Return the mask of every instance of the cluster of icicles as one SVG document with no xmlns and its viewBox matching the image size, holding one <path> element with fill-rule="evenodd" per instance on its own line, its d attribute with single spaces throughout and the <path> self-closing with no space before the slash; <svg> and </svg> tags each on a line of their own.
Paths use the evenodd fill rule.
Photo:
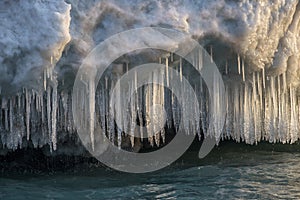
<svg viewBox="0 0 300 200">
<path fill-rule="evenodd" d="M 15 96 L 7 97 L 3 96 L 1 99 L 0 130 L 0 137 L 3 147 L 15 150 L 29 144 L 26 141 L 31 141 L 34 148 L 41 147 L 48 144 L 50 147 L 50 151 L 57 149 L 57 132 L 61 132 L 63 131 L 73 133 L 75 132 L 71 112 L 71 101 L 70 96 L 65 92 L 57 93 L 58 83 L 54 69 L 53 59 L 51 56 L 51 65 L 46 67 L 43 74 L 43 90 L 30 90 L 25 88 Z"/>
<path fill-rule="evenodd" d="M 296 89 L 287 84 L 286 73 L 273 77 L 267 77 L 264 70 L 246 74 L 244 61 L 238 55 L 237 60 L 237 74 L 232 75 L 239 75 L 241 81 L 235 82 L 225 81 L 226 95 L 226 118 L 222 135 L 222 139 L 233 139 L 238 142 L 243 141 L 249 144 L 254 144 L 262 140 L 272 142 L 293 143 L 299 139 L 300 99 L 296 94 Z M 24 140 L 31 140 L 35 148 L 49 144 L 51 151 L 57 149 L 57 137 L 62 131 L 73 135 L 76 131 L 73 120 L 71 101 L 71 92 L 57 92 L 57 82 L 46 69 L 45 78 L 52 80 L 48 83 L 44 83 L 45 91 L 39 92 L 32 90 L 25 89 L 15 97 L 1 98 L 0 132 L 2 145 L 9 149 L 21 148 Z M 117 127 L 113 110 L 109 106 L 110 93 L 116 82 L 107 77 L 98 89 L 94 89 L 95 101 L 86 103 L 94 104 L 94 108 L 97 118 L 90 119 L 100 124 L 107 138 L 121 147 L 127 133 L 122 130 L 140 131 L 131 126 L 137 122 L 145 126 L 151 104 L 156 103 L 163 105 L 167 115 L 165 127 L 155 134 L 148 137 L 143 136 L 140 140 L 146 138 L 152 146 L 158 146 L 166 142 L 166 130 L 171 128 L 176 131 L 182 119 L 186 134 L 193 134 L 206 137 L 208 128 L 209 108 L 208 104 L 209 95 L 200 79 L 200 86 L 194 86 L 199 99 L 200 119 L 194 119 L 193 126 L 187 119 L 191 120 L 191 116 L 179 116 L 183 113 L 189 113 L 194 116 L 195 109 L 190 107 L 188 112 L 182 112 L 178 102 L 191 105 L 184 92 L 182 97 L 176 97 L 169 92 L 165 91 L 167 87 L 151 84 L 143 87 L 141 95 L 136 95 L 137 99 L 134 104 L 128 106 L 128 112 L 123 114 L 122 127 Z M 172 67 L 179 72 L 180 76 L 183 77 L 183 59 L 175 60 L 175 56 L 171 55 L 164 60 L 167 67 Z M 130 135 L 131 146 L 134 146 L 137 139 Z M 226 63 L 225 76 L 231 76 L 229 68 Z M 137 91 L 136 85 L 132 84 L 130 91 Z M 171 74 L 165 74 L 166 85 Z M 91 130 L 91 139 L 93 139 L 95 133 Z M 125 95 L 121 99 L 129 98 L 124 94 L 119 95 Z M 141 136 L 148 133 L 140 132 Z M 124 65 L 128 68 L 128 62 Z M 162 57 L 158 62 L 162 62 Z"/>
<path fill-rule="evenodd" d="M 250 74 L 246 82 L 243 77 L 244 82 L 240 84 L 232 83 L 225 84 L 226 90 L 226 113 L 227 113 L 223 137 L 227 139 L 232 138 L 239 142 L 241 140 L 249 144 L 253 144 L 263 140 L 273 143 L 279 142 L 284 143 L 293 143 L 297 141 L 299 137 L 300 106 L 300 99 L 296 93 L 296 88 L 287 84 L 286 73 L 284 73 L 275 77 L 266 77 L 264 69 Z M 245 77 L 244 72 L 242 72 L 241 76 Z"/>
</svg>

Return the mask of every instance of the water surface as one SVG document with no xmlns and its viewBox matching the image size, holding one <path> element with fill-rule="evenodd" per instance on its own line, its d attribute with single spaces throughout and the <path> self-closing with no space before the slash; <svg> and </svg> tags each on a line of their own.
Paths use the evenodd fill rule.
<svg viewBox="0 0 300 200">
<path fill-rule="evenodd" d="M 197 152 L 193 150 L 186 154 L 181 160 L 167 168 L 157 172 L 145 174 L 129 174 L 118 172 L 102 167 L 89 166 L 79 167 L 75 170 L 71 169 L 63 172 L 59 171 L 52 173 L 45 172 L 37 174 L 34 173 L 12 174 L 8 172 L 1 174 L 0 181 L 0 199 L 103 199 L 281 199 L 300 199 L 300 152 L 297 151 L 299 145 L 287 146 L 281 145 L 281 147 L 263 144 L 256 146 L 252 146 L 230 143 L 228 144 L 223 144 L 212 152 L 208 157 L 203 160 L 197 160 Z"/>
</svg>

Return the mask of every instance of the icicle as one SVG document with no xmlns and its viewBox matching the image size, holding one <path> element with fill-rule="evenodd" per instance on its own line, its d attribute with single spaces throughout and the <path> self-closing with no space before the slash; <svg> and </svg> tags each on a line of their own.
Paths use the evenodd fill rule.
<svg viewBox="0 0 300 200">
<path fill-rule="evenodd" d="M 46 76 L 49 80 L 50 76 L 50 70 L 48 66 L 46 68 L 46 72 L 47 76 Z"/>
<path fill-rule="evenodd" d="M 5 99 L 3 96 L 2 101 L 2 106 L 1 106 L 5 113 L 4 118 L 5 122 L 4 123 L 5 130 L 8 130 L 8 110 L 6 97 Z"/>
<path fill-rule="evenodd" d="M 38 97 L 39 106 L 38 104 L 39 108 L 39 112 L 41 112 L 42 108 L 43 95 L 42 97 L 42 95 L 44 94 L 39 94 Z"/>
<path fill-rule="evenodd" d="M 286 143 L 287 139 L 288 138 L 284 135 L 288 132 L 287 127 L 288 127 L 287 124 L 288 119 L 287 118 L 286 96 L 283 92 L 281 95 L 279 107 L 279 118 L 278 131 L 281 136 L 280 135 L 280 139 L 282 143 Z"/>
<path fill-rule="evenodd" d="M 298 120 L 296 116 L 296 100 L 295 89 L 294 89 L 291 84 L 289 87 L 290 89 L 290 107 L 291 111 L 290 120 L 290 125 L 291 143 L 292 143 L 296 142 L 298 139 L 298 131 L 299 133 L 298 126 Z"/>
<path fill-rule="evenodd" d="M 164 74 L 164 70 L 160 70 L 159 73 L 159 79 L 162 81 L 160 81 L 162 84 L 161 98 L 162 98 L 161 102 L 164 106 L 166 110 L 167 118 L 167 128 L 170 129 L 172 128 L 172 119 L 171 114 L 172 116 L 172 110 L 171 112 L 172 106 L 171 95 L 167 95 L 166 91 L 165 90 L 165 83 L 164 79 L 165 75 Z M 173 79 L 171 76 L 171 80 Z M 171 72 L 172 73 L 173 69 Z"/>
<path fill-rule="evenodd" d="M 105 119 L 105 127 L 107 127 L 103 129 L 105 129 L 105 135 L 107 135 L 107 136 L 110 141 L 110 113 L 109 92 L 109 88 L 108 90 L 109 85 L 108 81 L 108 77 L 106 75 L 105 79 L 105 83 L 104 96 L 103 95 L 105 110 L 104 109 L 105 113 L 104 115 Z"/>
<path fill-rule="evenodd" d="M 95 86 L 94 77 L 90 77 L 89 82 L 89 115 L 90 115 L 89 118 L 90 136 L 92 147 L 93 152 L 95 149 L 94 133 L 95 117 Z"/>
<path fill-rule="evenodd" d="M 114 143 L 115 135 L 115 121 L 114 123 L 115 117 L 115 111 L 113 106 L 112 108 L 112 104 L 111 106 L 109 100 L 111 98 L 114 98 L 110 92 L 109 96 L 111 97 L 107 99 L 109 108 L 108 119 L 109 120 L 108 123 L 109 124 L 108 129 L 108 137 L 110 141 Z M 114 80 L 111 81 L 110 91 L 113 91 L 114 89 Z"/>
<path fill-rule="evenodd" d="M 255 77 L 255 72 L 253 72 L 253 85 L 252 92 L 253 90 L 252 101 L 252 109 L 253 117 L 254 135 L 254 139 L 256 143 L 260 140 L 260 131 L 261 133 L 260 125 L 261 121 L 260 116 L 260 111 L 259 102 L 257 98 L 257 88 L 259 84 L 259 81 L 257 85 L 256 75 Z"/>
<path fill-rule="evenodd" d="M 174 54 L 172 52 L 170 56 L 170 61 L 173 62 L 174 62 Z"/>
<path fill-rule="evenodd" d="M 166 57 L 166 75 L 167 87 L 169 87 L 169 75 L 168 64 L 169 66 L 168 61 L 168 57 Z"/>
<path fill-rule="evenodd" d="M 252 77 L 252 83 L 253 89 L 252 87 L 253 93 L 253 97 L 255 102 L 257 102 L 257 95 L 256 91 L 257 93 L 256 88 L 256 81 L 255 72 L 253 72 Z"/>
<path fill-rule="evenodd" d="M 49 85 L 47 88 L 47 119 L 49 139 L 51 142 L 51 131 L 52 133 L 51 128 L 51 89 Z M 52 151 L 52 146 L 50 143 L 50 151 Z"/>
<path fill-rule="evenodd" d="M 158 114 L 156 109 L 155 109 L 151 112 L 153 113 L 151 119 L 152 120 L 151 123 L 153 128 L 152 129 L 153 132 L 156 145 L 159 146 L 159 140 L 160 136 L 158 132 L 157 131 L 158 129 L 157 124 L 158 118 Z M 152 99 L 153 106 L 159 104 L 159 85 L 155 84 L 153 84 Z M 155 70 L 153 73 L 153 83 L 156 83 L 158 80 L 157 72 Z M 166 67 L 167 65 L 167 59 L 166 61 Z"/>
<path fill-rule="evenodd" d="M 240 97 L 239 87 L 237 86 L 235 86 L 234 91 L 234 104 L 233 102 L 234 108 L 234 123 L 233 125 L 234 127 L 235 139 L 237 142 L 240 142 L 240 139 L 241 135 L 239 126 L 240 124 L 240 104 L 239 95 Z"/>
<path fill-rule="evenodd" d="M 132 114 L 133 118 L 132 116 L 131 128 L 131 132 L 130 137 L 131 147 L 133 148 L 135 144 L 135 140 L 136 128 L 135 123 L 136 123 L 135 121 L 136 117 L 135 108 L 132 108 Z M 133 105 L 132 105 L 133 107 L 135 106 Z"/>
<path fill-rule="evenodd" d="M 272 99 L 275 99 L 275 83 L 274 78 L 272 75 L 270 78 L 270 86 Z"/>
<path fill-rule="evenodd" d="M 244 126 L 243 127 L 244 121 L 244 113 L 245 115 L 244 109 L 244 105 L 245 99 L 244 101 L 245 95 L 245 85 L 240 85 L 239 92 L 239 96 L 238 94 L 239 100 L 239 116 L 240 120 L 239 127 L 240 131 L 238 132 L 240 132 L 240 136 L 243 142 L 244 140 L 245 142 Z"/>
<path fill-rule="evenodd" d="M 10 99 L 10 104 L 9 113 L 10 123 L 9 121 L 10 125 L 10 132 L 13 133 L 12 130 L 13 132 L 13 104 L 12 103 L 13 99 Z"/>
<path fill-rule="evenodd" d="M 163 105 L 161 106 L 166 108 L 165 101 L 166 103 L 165 97 L 166 99 L 165 93 L 166 95 L 164 84 L 164 81 L 161 81 L 163 84 L 164 85 L 160 86 L 161 91 L 160 94 L 161 97 L 160 102 Z M 168 106 L 170 106 L 169 102 L 170 103 L 169 95 L 168 94 L 168 99 L 167 103 L 168 107 L 166 115 L 167 119 L 167 123 L 170 129 L 172 125 L 172 122 L 171 117 L 167 117 L 170 116 L 171 116 L 171 108 Z M 163 142 L 164 144 L 165 142 L 165 132 L 163 127 L 161 130 L 160 136 L 161 135 Z M 164 79 L 164 75 L 162 71 L 159 71 L 159 73 L 160 77 L 158 77 L 162 80 Z M 171 119 L 168 119 L 169 118 Z"/>
<path fill-rule="evenodd" d="M 278 121 L 276 129 L 278 130 L 278 139 L 281 143 L 282 141 L 282 127 L 281 122 L 282 118 L 281 109 L 282 105 L 280 104 L 282 104 L 281 99 L 281 89 L 282 89 L 281 87 L 280 76 L 277 76 L 277 89 L 278 105 Z"/>
<path fill-rule="evenodd" d="M 203 84 L 203 80 L 204 79 L 200 78 L 200 99 L 201 97 L 200 103 L 201 113 L 200 111 L 201 125 L 203 132 L 205 138 L 208 134 L 207 135 L 207 131 L 208 123 L 207 125 L 208 115 L 207 103 L 208 101 L 208 96 L 205 89 L 204 88 Z"/>
<path fill-rule="evenodd" d="M 132 147 L 134 147 L 134 141 L 135 143 L 134 137 L 136 133 L 136 124 L 137 114 L 136 109 L 137 111 L 136 92 L 135 88 L 136 86 L 135 81 L 131 84 L 130 93 L 131 94 L 133 94 L 133 97 L 130 102 L 131 119 L 130 126 L 130 139 Z"/>
<path fill-rule="evenodd" d="M 138 117 L 139 119 L 139 109 L 140 111 L 139 104 L 139 100 L 138 85 L 138 77 L 136 69 L 134 72 L 134 88 L 135 96 L 134 94 L 135 100 L 134 99 L 135 105 L 135 124 Z M 135 126 L 134 134 L 136 135 L 138 132 L 138 126 Z"/>
<path fill-rule="evenodd" d="M 38 93 L 33 93 L 33 102 L 35 102 L 35 110 L 38 111 L 39 109 L 39 100 L 37 94 Z"/>
<path fill-rule="evenodd" d="M 286 72 L 285 72 L 282 74 L 283 78 L 283 93 L 286 93 L 287 89 L 287 85 L 286 76 Z"/>
<path fill-rule="evenodd" d="M 138 104 L 137 104 L 138 106 L 137 111 L 138 113 L 137 118 L 138 116 L 139 125 L 140 141 L 142 142 L 144 137 L 143 124 L 143 91 L 140 91 L 140 93 L 138 93 Z"/>
<path fill-rule="evenodd" d="M 263 86 L 264 90 L 266 88 L 266 84 L 265 75 L 265 69 L 263 66 L 262 70 L 262 74 Z"/>
<path fill-rule="evenodd" d="M 225 70 L 225 74 L 228 75 L 228 61 L 226 59 Z"/>
<path fill-rule="evenodd" d="M 248 145 L 250 142 L 250 126 L 249 122 L 250 120 L 249 113 L 250 115 L 250 110 L 248 98 L 249 95 L 248 84 L 245 84 L 244 87 L 244 95 L 243 112 L 243 122 L 244 120 L 243 127 L 243 133 L 245 141 Z"/>
<path fill-rule="evenodd" d="M 210 45 L 210 60 L 212 64 L 213 62 L 213 47 L 214 46 Z"/>
<path fill-rule="evenodd" d="M 228 140 L 230 137 L 231 132 L 232 134 L 232 129 L 231 125 L 232 121 L 231 108 L 230 102 L 232 102 L 230 98 L 231 98 L 230 91 L 230 86 L 226 84 L 225 87 L 225 94 L 226 106 L 226 110 L 227 116 L 226 114 L 225 129 L 225 134 L 227 135 L 225 135 Z M 201 137 L 199 134 L 199 139 L 200 141 Z"/>
<path fill-rule="evenodd" d="M 153 114 L 152 109 L 150 109 L 153 104 L 153 97 L 152 99 L 153 94 L 153 90 L 154 84 L 149 84 L 147 88 L 146 99 L 146 106 L 147 124 L 147 128 L 148 140 L 151 146 L 154 146 L 153 127 L 153 122 L 151 121 L 153 118 Z M 153 73 L 151 79 L 150 77 L 150 82 L 154 83 L 153 82 Z"/>
<path fill-rule="evenodd" d="M 30 108 L 31 100 L 31 96 L 28 91 L 29 90 L 25 89 L 26 106 L 26 124 L 27 136 L 27 140 L 31 139 L 30 138 Z"/>
<path fill-rule="evenodd" d="M 274 141 L 275 143 L 278 137 L 278 132 L 277 127 L 278 127 L 277 123 L 278 115 L 278 102 L 276 90 L 275 79 L 272 75 L 270 78 L 271 91 L 272 101 L 273 108 L 272 109 L 272 127 L 271 129 L 273 133 Z"/>
<path fill-rule="evenodd" d="M 203 67 L 203 54 L 202 49 L 199 50 L 198 59 L 199 59 L 198 66 L 198 70 L 201 70 Z"/>
<path fill-rule="evenodd" d="M 44 104 L 43 95 L 42 93 L 40 97 L 42 99 L 40 100 L 41 106 L 41 116 L 43 127 L 44 125 L 45 120 L 44 111 Z"/>
<path fill-rule="evenodd" d="M 137 92 L 138 88 L 138 83 L 137 85 L 138 81 L 137 72 L 138 71 L 134 70 L 134 92 L 136 92 L 137 94 L 138 90 Z M 137 95 L 135 96 L 137 97 Z M 138 98 L 136 98 L 136 99 L 137 99 Z"/>
<path fill-rule="evenodd" d="M 242 59 L 242 77 L 244 83 L 245 81 L 245 66 L 244 59 Z"/>
<path fill-rule="evenodd" d="M 117 119 L 121 119 L 122 115 L 123 116 L 122 112 L 121 97 L 122 99 L 121 92 L 120 82 L 119 80 L 116 84 L 115 100 L 116 98 L 117 100 L 115 105 L 116 107 L 115 109 L 119 111 L 119 112 L 115 114 L 117 115 Z M 122 127 L 117 127 L 117 144 L 119 149 L 121 149 L 121 145 L 122 139 L 121 131 L 120 128 Z M 118 80 L 120 79 L 119 74 L 117 78 Z"/>
<path fill-rule="evenodd" d="M 17 95 L 18 103 L 18 109 L 21 109 L 21 95 L 19 94 Z"/>
<path fill-rule="evenodd" d="M 149 142 L 150 142 L 149 138 L 150 140 L 149 127 L 150 129 L 149 125 L 150 121 L 149 120 L 149 114 L 150 100 L 149 95 L 150 97 L 150 85 L 148 85 L 147 87 L 146 85 L 145 92 L 145 120 L 146 130 L 148 137 Z"/>
<path fill-rule="evenodd" d="M 197 133 L 200 137 L 200 119 L 199 106 L 197 110 L 196 108 L 196 102 L 193 106 L 193 108 L 191 107 L 193 115 L 193 124 L 194 128 L 193 126 L 194 130 L 193 131 L 196 136 Z M 195 91 L 197 91 L 197 86 L 195 86 Z M 194 93 L 191 93 L 191 95 L 194 95 Z M 197 99 L 197 96 L 195 96 L 195 99 Z"/>
<path fill-rule="evenodd" d="M 159 57 L 159 64 L 162 64 L 162 59 L 163 58 Z"/>
<path fill-rule="evenodd" d="M 182 83 L 183 73 L 182 69 L 183 71 L 182 66 L 182 59 L 180 56 L 180 68 L 179 66 L 180 74 L 180 80 Z"/>
<path fill-rule="evenodd" d="M 267 91 L 267 95 L 265 99 L 265 107 L 266 105 L 265 114 L 265 134 L 266 132 L 265 140 L 267 140 L 272 143 L 273 142 L 275 141 L 274 136 L 273 124 L 273 120 L 272 120 L 274 116 L 273 112 L 272 97 L 271 91 Z"/>
<path fill-rule="evenodd" d="M 240 57 L 239 53 L 237 58 L 238 70 L 238 74 L 241 74 L 241 65 L 240 61 Z"/>
<path fill-rule="evenodd" d="M 43 81 L 44 91 L 46 91 L 47 83 L 47 69 L 44 69 L 43 74 Z"/>
<path fill-rule="evenodd" d="M 105 100 L 106 94 L 105 96 L 105 91 L 104 87 L 106 86 L 101 86 L 104 88 L 101 88 L 99 100 L 100 102 L 100 109 L 99 114 L 100 112 L 101 125 L 102 129 L 103 133 L 102 131 L 103 136 L 106 136 L 106 109 L 106 107 L 107 109 Z M 123 129 L 124 131 L 126 130 L 124 129 Z"/>
<path fill-rule="evenodd" d="M 56 145 L 57 141 L 56 129 L 57 113 L 57 85 L 56 81 L 53 85 L 52 102 L 52 140 L 53 150 L 55 151 L 57 147 Z"/>
<path fill-rule="evenodd" d="M 8 110 L 9 109 L 5 108 L 5 130 L 9 130 L 8 125 Z"/>
<path fill-rule="evenodd" d="M 186 110 L 190 107 L 186 106 L 183 106 L 182 109 L 183 110 L 182 115 L 183 125 L 185 133 L 185 134 L 189 135 L 190 133 L 190 126 L 189 128 L 190 120 L 190 116 L 186 116 L 191 113 L 188 111 L 190 110 Z M 188 91 L 184 90 L 187 88 L 185 84 L 186 84 L 186 81 L 184 81 L 182 87 L 183 85 L 183 88 L 180 99 L 180 102 L 185 102 L 185 104 L 190 105 L 192 104 L 190 100 L 192 100 L 189 98 L 185 98 L 189 96 Z"/>
<path fill-rule="evenodd" d="M 277 92 L 279 104 L 280 104 L 281 89 L 281 87 L 280 76 L 277 76 Z"/>
<path fill-rule="evenodd" d="M 278 115 L 277 108 L 278 108 L 277 101 L 275 86 L 275 82 L 274 77 L 272 77 L 270 78 L 271 90 L 272 97 L 273 101 L 274 117 L 275 120 L 277 117 L 277 113 Z"/>
<path fill-rule="evenodd" d="M 258 82 L 257 86 L 258 88 L 259 100 L 260 108 L 262 111 L 263 107 L 263 101 L 262 86 L 262 81 L 260 76 L 260 72 L 257 72 L 257 84 Z"/>
</svg>

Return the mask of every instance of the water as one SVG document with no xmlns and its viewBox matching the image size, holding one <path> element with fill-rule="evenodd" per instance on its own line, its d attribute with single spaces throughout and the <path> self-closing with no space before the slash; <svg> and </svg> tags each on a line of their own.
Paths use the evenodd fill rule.
<svg viewBox="0 0 300 200">
<path fill-rule="evenodd" d="M 57 171 L 53 173 L 49 173 L 45 172 L 37 174 L 23 173 L 22 175 L 12 174 L 8 172 L 2 174 L 0 180 L 0 199 L 112 199 L 280 199 L 300 199 L 300 188 L 300 152 L 297 152 L 297 145 L 279 145 L 261 144 L 257 146 L 247 146 L 242 144 L 226 143 L 222 143 L 220 147 L 216 149 L 203 160 L 196 159 L 197 152 L 193 150 L 188 153 L 176 163 L 165 169 L 154 173 L 146 174 L 127 174 L 114 171 L 105 168 L 87 167 L 80 167 L 76 170 L 72 169 L 62 172 Z"/>
</svg>

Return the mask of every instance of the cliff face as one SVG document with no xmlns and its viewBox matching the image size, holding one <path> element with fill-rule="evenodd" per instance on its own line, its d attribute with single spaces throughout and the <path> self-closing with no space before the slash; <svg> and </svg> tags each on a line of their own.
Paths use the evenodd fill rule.
<svg viewBox="0 0 300 200">
<path fill-rule="evenodd" d="M 160 1 L 156 0 L 144 1 L 131 0 L 89 1 L 70 0 L 46 1 L 5 1 L 0 1 L 0 79 L 2 110 L 0 121 L 0 129 L 1 141 L 4 149 L 17 149 L 28 145 L 28 140 L 36 147 L 50 145 L 52 150 L 57 150 L 57 144 L 71 140 L 75 143 L 80 143 L 74 134 L 75 130 L 72 117 L 71 106 L 71 91 L 76 73 L 83 60 L 94 47 L 112 35 L 134 28 L 154 26 L 176 29 L 188 34 L 199 41 L 204 47 L 212 47 L 213 58 L 220 70 L 224 75 L 225 84 L 232 88 L 242 82 L 238 76 L 238 60 L 242 60 L 244 64 L 245 82 L 256 86 L 249 95 L 254 95 L 254 89 L 258 94 L 258 100 L 247 99 L 244 86 L 235 90 L 228 89 L 228 96 L 244 96 L 244 99 L 226 99 L 229 103 L 241 105 L 238 114 L 234 107 L 227 108 L 228 115 L 224 137 L 230 137 L 240 141 L 240 139 L 252 144 L 263 139 L 273 142 L 294 142 L 299 138 L 297 133 L 299 117 L 298 103 L 300 44 L 299 36 L 300 30 L 300 5 L 297 0 L 259 1 L 242 0 L 238 1 L 222 0 L 204 1 L 192 1 L 188 3 L 184 0 Z M 244 130 L 249 128 L 255 130 L 254 140 L 249 132 Z M 61 147 L 58 151 L 66 153 L 72 146 L 65 148 Z M 260 121 L 265 125 L 259 125 L 253 121 Z M 280 91 L 287 92 L 282 98 Z M 245 114 L 247 109 L 251 110 L 251 114 Z M 259 111 L 259 116 L 253 115 Z M 267 108 L 275 104 L 274 108 Z M 243 118 L 239 122 L 236 118 Z M 284 111 L 289 114 L 283 115 Z"/>
</svg>

